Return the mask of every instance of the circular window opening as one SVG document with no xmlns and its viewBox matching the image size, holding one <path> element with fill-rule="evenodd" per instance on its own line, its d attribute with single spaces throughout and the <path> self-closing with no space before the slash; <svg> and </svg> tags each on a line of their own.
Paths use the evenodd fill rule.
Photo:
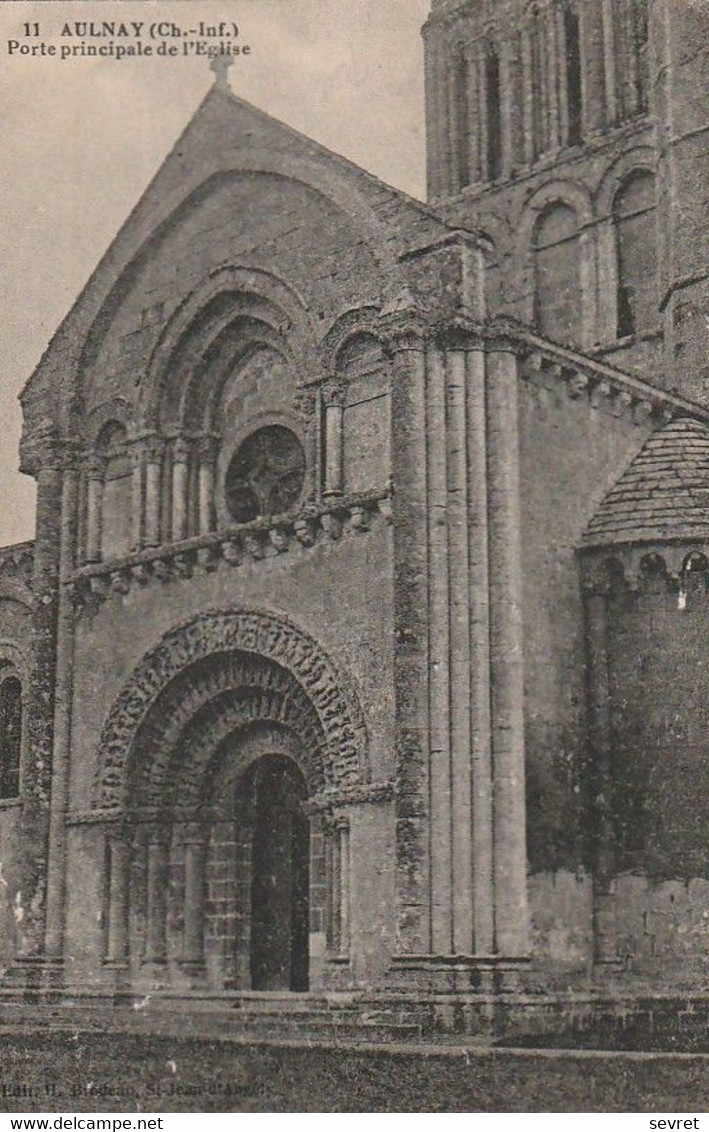
<svg viewBox="0 0 709 1132">
<path fill-rule="evenodd" d="M 258 518 L 267 518 L 288 510 L 296 504 L 303 490 L 305 474 L 305 456 L 299 440 L 291 430 L 278 424 L 256 430 L 243 441 L 230 463 L 226 474 L 225 487 L 226 505 L 231 516 L 237 523 L 245 523 Z"/>
</svg>

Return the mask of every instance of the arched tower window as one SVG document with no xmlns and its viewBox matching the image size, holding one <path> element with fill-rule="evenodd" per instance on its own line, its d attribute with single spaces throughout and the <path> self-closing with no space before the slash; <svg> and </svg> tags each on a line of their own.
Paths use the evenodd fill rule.
<svg viewBox="0 0 709 1132">
<path fill-rule="evenodd" d="M 649 63 L 649 23 L 648 0 L 631 0 L 632 36 L 636 59 L 637 75 L 636 83 L 637 91 L 637 108 L 639 113 L 645 113 L 648 109 Z"/>
<path fill-rule="evenodd" d="M 485 55 L 485 82 L 486 104 L 487 146 L 487 175 L 489 180 L 494 180 L 500 177 L 502 172 L 502 119 L 500 59 L 497 49 L 493 45 L 488 44 Z"/>
<path fill-rule="evenodd" d="M 657 248 L 654 221 L 656 200 L 654 177 L 649 171 L 640 170 L 631 174 L 618 191 L 614 203 L 614 216 L 616 231 L 617 263 L 617 331 L 619 338 L 654 328 L 658 319 L 657 274 Z"/>
<path fill-rule="evenodd" d="M 575 10 L 568 6 L 563 9 L 563 21 L 566 61 L 565 65 L 567 114 L 567 141 L 569 145 L 579 144 L 582 139 L 583 102 L 582 97 L 582 71 L 579 16 Z"/>
<path fill-rule="evenodd" d="M 581 336 L 583 299 L 580 270 L 580 243 L 576 213 L 570 206 L 559 202 L 549 206 L 539 219 L 535 228 L 533 244 L 535 287 L 535 321 L 541 334 L 561 342 L 577 342 Z"/>
<path fill-rule="evenodd" d="M 471 183 L 471 142 L 470 121 L 471 117 L 470 96 L 470 78 L 468 65 L 461 47 L 455 61 L 453 80 L 453 92 L 454 104 L 451 110 L 454 116 L 456 141 L 458 157 L 459 188 L 463 188 Z"/>
<path fill-rule="evenodd" d="M 547 61 L 544 17 L 539 8 L 535 6 L 529 12 L 529 23 L 530 63 L 531 68 L 530 81 L 531 108 L 532 156 L 534 160 L 545 152 L 548 144 L 546 127 L 547 119 Z"/>
<path fill-rule="evenodd" d="M 22 690 L 20 680 L 15 676 L 6 676 L 0 683 L 0 799 L 12 799 L 18 797 L 20 792 L 20 760 L 22 729 Z"/>
</svg>

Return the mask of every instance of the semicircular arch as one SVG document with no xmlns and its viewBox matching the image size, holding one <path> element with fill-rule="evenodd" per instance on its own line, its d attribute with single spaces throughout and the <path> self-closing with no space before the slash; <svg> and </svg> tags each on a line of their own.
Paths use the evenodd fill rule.
<svg viewBox="0 0 709 1132">
<path fill-rule="evenodd" d="M 231 728 L 262 717 L 288 722 L 288 710 L 301 720 L 309 719 L 308 734 L 319 737 L 310 776 L 317 789 L 339 789 L 364 785 L 370 778 L 366 727 L 357 696 L 322 648 L 307 633 L 285 616 L 251 609 L 211 610 L 170 631 L 139 663 L 108 716 L 99 741 L 94 798 L 96 808 L 122 810 L 129 804 L 130 785 L 137 759 L 149 764 L 151 752 L 162 751 L 162 770 L 155 781 L 163 781 L 175 756 L 179 761 L 180 739 L 198 711 L 215 710 L 223 695 L 229 696 L 244 687 L 252 687 L 255 698 L 261 697 L 259 711 L 232 713 Z M 244 663 L 252 669 L 251 684 L 243 684 Z M 198 665 L 200 680 L 189 680 Z"/>
</svg>

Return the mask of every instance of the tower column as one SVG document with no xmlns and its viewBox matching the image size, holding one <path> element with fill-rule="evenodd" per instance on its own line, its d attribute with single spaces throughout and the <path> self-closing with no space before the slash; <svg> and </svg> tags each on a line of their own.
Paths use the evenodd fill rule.
<svg viewBox="0 0 709 1132">
<path fill-rule="evenodd" d="M 86 533 L 86 558 L 88 563 L 94 563 L 101 560 L 102 508 L 105 468 L 105 462 L 101 457 L 95 456 L 90 460 L 88 470 Z"/>
<path fill-rule="evenodd" d="M 215 490 L 216 460 L 216 438 L 210 435 L 206 435 L 199 438 L 197 449 L 198 455 L 199 534 L 205 534 L 214 530 L 215 520 L 214 498 Z"/>
<path fill-rule="evenodd" d="M 106 959 L 108 963 L 118 966 L 126 965 L 128 960 L 129 873 L 130 865 L 130 851 L 129 846 L 122 833 L 114 833 L 108 839 L 108 917 Z"/>
<path fill-rule="evenodd" d="M 611 750 L 612 746 L 607 640 L 608 595 L 607 586 L 596 585 L 586 589 L 586 628 L 588 688 L 591 736 L 594 827 L 596 833 L 594 851 L 594 961 L 601 965 L 618 962 L 618 955 L 616 898 L 612 889 L 615 870 L 613 825 L 611 804 L 612 796 Z"/>
<path fill-rule="evenodd" d="M 324 416 L 324 441 L 325 453 L 323 495 L 328 496 L 336 496 L 342 494 L 343 484 L 343 433 L 344 411 L 344 390 L 336 383 L 331 383 L 323 388 Z"/>
<path fill-rule="evenodd" d="M 184 897 L 183 962 L 200 967 L 204 959 L 204 930 L 206 887 L 206 866 L 207 844 L 205 831 L 197 826 L 188 830 L 185 836 L 184 849 L 185 886 Z"/>
<path fill-rule="evenodd" d="M 179 541 L 187 537 L 188 529 L 188 478 L 190 449 L 188 443 L 184 438 L 178 437 L 173 444 L 172 453 L 172 541 Z"/>
<path fill-rule="evenodd" d="M 23 914 L 19 927 L 20 951 L 15 964 L 20 979 L 34 980 L 44 964 L 46 917 L 48 853 L 57 683 L 57 646 L 62 505 L 65 446 L 48 430 L 34 437 L 24 438 L 21 451 L 23 471 L 35 476 L 37 483 L 36 530 L 32 584 L 35 600 L 32 616 L 32 661 L 24 696 L 24 711 L 21 773 L 23 802 L 20 819 L 20 842 L 22 849 L 18 902 Z"/>
<path fill-rule="evenodd" d="M 45 950 L 47 955 L 59 961 L 63 954 L 66 888 L 66 820 L 72 721 L 74 635 L 75 614 L 66 582 L 76 566 L 80 472 L 72 460 L 65 465 L 62 480 L 60 538 L 59 587 L 58 601 L 53 756 L 48 842 L 47 907 L 45 934 Z"/>
<path fill-rule="evenodd" d="M 489 518 L 490 618 L 490 658 L 492 714 L 494 878 L 495 900 L 495 943 L 498 954 L 509 957 L 525 957 L 529 949 L 527 882 L 524 716 L 524 689 L 518 412 L 517 361 L 513 346 L 502 341 L 492 343 L 487 364 L 488 385 L 487 415 Z"/>
<path fill-rule="evenodd" d="M 157 437 L 151 437 L 146 440 L 145 453 L 145 494 L 144 517 L 144 534 L 145 546 L 151 548 L 159 546 L 161 537 L 161 486 L 163 453 L 164 447 L 162 440 Z"/>
<path fill-rule="evenodd" d="M 145 961 L 152 963 L 164 963 L 166 959 L 167 897 L 170 835 L 167 829 L 159 828 L 150 831 L 147 849 L 147 904 Z"/>
<path fill-rule="evenodd" d="M 417 955 L 430 949 L 428 791 L 429 734 L 428 729 L 428 509 L 426 431 L 426 346 L 415 312 L 408 311 L 382 318 L 382 331 L 389 341 L 392 364 L 392 472 L 397 488 L 393 498 L 395 764 L 396 914 L 396 952 L 400 955 Z"/>
</svg>

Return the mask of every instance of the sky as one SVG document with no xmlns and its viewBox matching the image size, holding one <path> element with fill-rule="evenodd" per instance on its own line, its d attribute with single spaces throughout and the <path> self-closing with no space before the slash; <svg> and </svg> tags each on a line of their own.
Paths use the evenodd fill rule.
<svg viewBox="0 0 709 1132">
<path fill-rule="evenodd" d="M 34 537 L 34 482 L 17 472 L 21 416 L 17 397 L 51 338 L 99 260 L 214 80 L 206 59 L 196 57 L 104 59 L 21 54 L 15 45 L 60 48 L 83 41 L 62 34 L 65 24 L 78 21 L 171 22 L 190 29 L 198 23 L 236 23 L 238 43 L 252 47 L 229 71 L 233 91 L 414 197 L 424 195 L 423 71 L 420 30 L 428 12 L 428 0 L 47 0 L 0 0 L 0 105 L 3 109 L 0 155 L 0 473 L 3 505 L 0 509 L 0 546 Z"/>
</svg>

